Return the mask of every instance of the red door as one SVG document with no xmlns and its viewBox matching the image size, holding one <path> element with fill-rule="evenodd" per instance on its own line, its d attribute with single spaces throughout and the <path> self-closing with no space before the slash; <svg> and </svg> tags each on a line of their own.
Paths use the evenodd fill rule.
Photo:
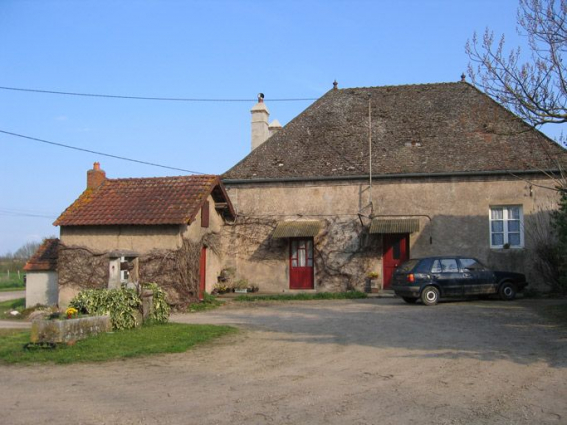
<svg viewBox="0 0 567 425">
<path fill-rule="evenodd" d="M 387 290 L 390 286 L 393 274 L 396 268 L 405 261 L 409 259 L 409 234 L 383 234 L 383 288 Z"/>
<path fill-rule="evenodd" d="M 204 245 L 201 250 L 200 261 L 200 271 L 199 292 L 198 294 L 199 300 L 203 300 L 206 286 L 206 257 L 207 249 Z"/>
<path fill-rule="evenodd" d="M 314 289 L 313 259 L 313 239 L 309 238 L 295 238 L 290 240 L 290 289 Z"/>
</svg>

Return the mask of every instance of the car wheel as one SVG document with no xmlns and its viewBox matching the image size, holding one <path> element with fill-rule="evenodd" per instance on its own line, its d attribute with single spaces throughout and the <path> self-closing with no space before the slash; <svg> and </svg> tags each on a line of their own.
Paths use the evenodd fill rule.
<svg viewBox="0 0 567 425">
<path fill-rule="evenodd" d="M 510 282 L 504 282 L 500 287 L 499 292 L 500 298 L 505 301 L 510 301 L 514 299 L 516 295 L 516 289 L 514 285 Z"/>
<path fill-rule="evenodd" d="M 416 303 L 417 299 L 418 298 L 408 297 L 402 297 L 402 298 L 405 302 L 409 304 L 413 304 Z"/>
<path fill-rule="evenodd" d="M 439 300 L 439 295 L 440 297 L 439 290 L 435 287 L 431 286 L 427 286 L 429 287 L 424 288 L 421 294 L 421 299 L 424 305 L 428 306 L 432 306 L 437 304 Z"/>
</svg>

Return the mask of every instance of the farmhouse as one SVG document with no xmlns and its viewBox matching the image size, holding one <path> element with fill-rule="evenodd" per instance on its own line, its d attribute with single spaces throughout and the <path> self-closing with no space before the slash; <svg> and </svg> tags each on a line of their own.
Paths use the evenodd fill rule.
<svg viewBox="0 0 567 425">
<path fill-rule="evenodd" d="M 377 286 L 388 289 L 394 269 L 408 257 L 454 254 L 476 257 L 493 268 L 525 272 L 532 283 L 542 283 L 541 262 L 537 255 L 542 245 L 549 242 L 549 212 L 556 207 L 557 197 L 553 177 L 567 156 L 565 150 L 465 81 L 454 83 L 339 89 L 337 85 L 284 127 L 270 136 L 269 113 L 261 97 L 252 111 L 252 152 L 222 176 L 238 215 L 236 222 L 223 231 L 223 247 L 232 254 L 226 257 L 226 266 L 234 268 L 237 274 L 269 292 L 302 290 L 335 291 L 364 288 L 367 276 L 378 275 Z"/>
<path fill-rule="evenodd" d="M 60 240 L 58 253 L 59 305 L 64 307 L 79 290 L 90 288 L 112 288 L 139 283 L 157 283 L 165 289 L 172 304 L 182 304 L 202 296 L 204 291 L 211 291 L 223 262 L 220 246 L 220 234 L 225 222 L 233 220 L 235 215 L 232 205 L 218 176 L 208 175 L 154 178 L 109 179 L 97 162 L 92 169 L 87 172 L 87 188 L 72 205 L 67 208 L 53 224 L 60 226 Z"/>
</svg>

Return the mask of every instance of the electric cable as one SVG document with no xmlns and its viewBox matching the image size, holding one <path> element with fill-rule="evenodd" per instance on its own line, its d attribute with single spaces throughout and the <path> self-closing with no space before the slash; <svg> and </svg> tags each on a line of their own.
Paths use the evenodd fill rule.
<svg viewBox="0 0 567 425">
<path fill-rule="evenodd" d="M 165 97 L 128 96 L 126 95 L 99 94 L 90 93 L 70 92 L 47 90 L 23 88 L 0 86 L 1 90 L 17 91 L 35 93 L 61 95 L 72 96 L 105 98 L 135 100 L 162 101 L 191 102 L 253 102 L 258 100 L 256 99 L 235 99 L 221 98 L 217 99 L 211 98 L 187 98 Z M 276 99 L 266 99 L 272 102 L 283 102 L 306 101 L 314 101 L 318 98 L 278 98 Z"/>
<path fill-rule="evenodd" d="M 86 149 L 46 140 L 11 132 L 6 131 L 0 129 L 0 133 L 12 136 L 26 139 L 43 143 L 75 150 L 94 154 L 121 160 L 142 164 L 167 169 L 185 172 L 193 174 L 198 174 L 203 175 L 208 173 L 189 170 L 181 168 L 167 166 L 155 163 L 134 159 L 116 155 Z"/>
</svg>

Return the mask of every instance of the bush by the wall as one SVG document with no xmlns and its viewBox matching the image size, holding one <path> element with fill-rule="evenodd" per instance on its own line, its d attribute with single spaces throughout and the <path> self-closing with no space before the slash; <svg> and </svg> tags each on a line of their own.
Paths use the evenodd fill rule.
<svg viewBox="0 0 567 425">
<path fill-rule="evenodd" d="M 128 329 L 133 328 L 139 324 L 138 318 L 141 301 L 134 289 L 124 289 L 98 290 L 86 290 L 82 291 L 75 297 L 71 301 L 69 305 L 84 313 L 94 315 L 110 315 L 113 329 Z"/>
<path fill-rule="evenodd" d="M 153 309 L 149 317 L 151 321 L 159 323 L 167 323 L 169 319 L 170 309 L 169 305 L 166 301 L 166 292 L 155 283 L 144 284 L 144 288 L 148 289 L 153 291 Z"/>
</svg>

